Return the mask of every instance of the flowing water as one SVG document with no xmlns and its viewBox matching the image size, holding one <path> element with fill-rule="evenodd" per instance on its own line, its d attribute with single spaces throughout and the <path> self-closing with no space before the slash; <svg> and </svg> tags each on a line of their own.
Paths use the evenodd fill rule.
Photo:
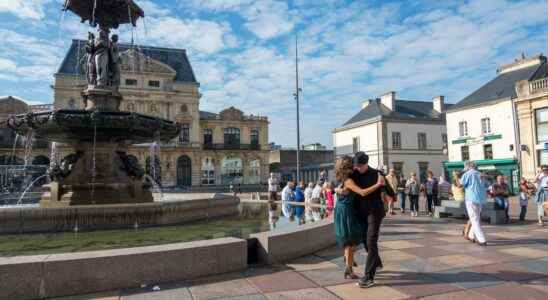
<svg viewBox="0 0 548 300">
<path fill-rule="evenodd" d="M 51 142 L 50 159 L 50 166 L 51 168 L 57 165 L 58 164 L 57 159 L 57 142 Z"/>
<path fill-rule="evenodd" d="M 144 177 L 150 181 L 153 187 L 153 193 L 156 193 L 160 195 L 160 201 L 163 201 L 164 199 L 164 195 L 161 187 L 160 186 L 153 177 L 145 173 Z"/>
<path fill-rule="evenodd" d="M 95 204 L 94 195 L 95 190 L 96 170 L 96 145 L 97 131 L 97 127 L 95 123 L 94 124 L 94 131 L 93 140 L 92 153 L 92 157 L 91 176 L 91 196 L 92 204 Z"/>
<path fill-rule="evenodd" d="M 33 180 L 25 189 L 21 195 L 16 205 L 18 206 L 22 204 L 22 199 L 23 201 L 24 197 L 29 190 L 33 187 L 36 182 L 43 178 L 47 176 L 47 174 L 43 174 L 45 175 L 42 175 Z"/>
</svg>

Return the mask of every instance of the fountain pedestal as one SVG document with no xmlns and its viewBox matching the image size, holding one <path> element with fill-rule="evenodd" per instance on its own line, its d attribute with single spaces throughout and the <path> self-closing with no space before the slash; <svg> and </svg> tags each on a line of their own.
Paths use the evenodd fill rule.
<svg viewBox="0 0 548 300">
<path fill-rule="evenodd" d="M 152 193 L 148 190 L 147 186 L 143 186 L 143 180 L 136 173 L 138 166 L 128 161 L 124 147 L 116 144 L 106 143 L 97 143 L 94 149 L 93 143 L 81 143 L 75 146 L 77 161 L 72 164 L 70 174 L 64 178 L 60 178 L 45 186 L 45 190 L 40 203 L 41 207 L 59 207 L 73 205 L 106 204 L 135 203 L 144 203 L 153 201 Z"/>
<path fill-rule="evenodd" d="M 85 104 L 85 110 L 92 111 L 111 111 L 109 112 L 119 111 L 119 109 L 122 98 L 121 94 L 115 91 L 108 89 L 103 89 L 90 86 L 82 92 Z"/>
</svg>

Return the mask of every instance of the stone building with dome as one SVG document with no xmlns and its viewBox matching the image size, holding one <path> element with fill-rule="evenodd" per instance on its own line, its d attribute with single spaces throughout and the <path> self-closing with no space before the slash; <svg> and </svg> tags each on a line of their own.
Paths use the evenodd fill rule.
<svg viewBox="0 0 548 300">
<path fill-rule="evenodd" d="M 201 95 L 199 91 L 200 85 L 197 81 L 185 50 L 123 44 L 119 44 L 122 62 L 120 92 L 123 98 L 119 109 L 163 118 L 178 122 L 181 127 L 180 135 L 168 143 L 162 143 L 159 151 L 151 151 L 151 145 L 147 144 L 130 146 L 128 153 L 136 157 L 145 170 L 165 187 L 211 187 L 226 186 L 232 184 L 255 185 L 267 182 L 269 168 L 268 119 L 261 116 L 247 115 L 237 108 L 230 106 L 218 113 L 201 111 L 199 107 Z M 85 41 L 73 40 L 72 44 L 54 77 L 53 89 L 54 93 L 53 109 L 84 109 L 84 103 L 82 92 L 87 84 L 85 76 Z M 58 156 L 62 158 L 71 153 L 72 149 L 61 147 Z"/>
</svg>

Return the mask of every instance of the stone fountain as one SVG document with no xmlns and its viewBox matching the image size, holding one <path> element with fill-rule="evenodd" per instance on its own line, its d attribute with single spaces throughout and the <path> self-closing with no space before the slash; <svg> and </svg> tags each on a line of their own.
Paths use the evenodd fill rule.
<svg viewBox="0 0 548 300">
<path fill-rule="evenodd" d="M 117 45 L 118 35 L 110 35 L 110 29 L 114 29 L 123 24 L 135 26 L 137 19 L 144 16 L 144 11 L 131 0 L 67 0 L 62 8 L 76 14 L 93 27 L 98 27 L 98 34 L 89 33 L 86 48 L 86 73 L 88 85 L 82 93 L 85 110 L 67 110 L 63 109 L 15 116 L 8 120 L 8 126 L 22 136 L 32 131 L 37 138 L 66 144 L 74 148 L 74 153 L 67 156 L 59 164 L 50 166 L 49 173 L 52 182 L 44 187 L 45 191 L 40 202 L 40 207 L 62 207 L 76 205 L 137 203 L 153 202 L 153 197 L 148 184 L 143 181 L 144 171 L 137 161 L 126 153 L 128 145 L 156 141 L 167 141 L 175 137 L 179 132 L 177 124 L 168 120 L 119 110 L 122 97 L 118 90 L 120 83 L 120 56 Z"/>
</svg>

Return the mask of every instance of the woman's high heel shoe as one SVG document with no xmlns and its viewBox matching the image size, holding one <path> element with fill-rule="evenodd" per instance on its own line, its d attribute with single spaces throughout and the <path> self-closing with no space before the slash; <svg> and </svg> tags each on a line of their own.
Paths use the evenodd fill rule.
<svg viewBox="0 0 548 300">
<path fill-rule="evenodd" d="M 359 275 L 358 277 L 357 275 L 353 273 L 352 269 L 348 267 L 346 267 L 345 270 L 344 275 L 344 279 L 359 279 Z"/>
</svg>

